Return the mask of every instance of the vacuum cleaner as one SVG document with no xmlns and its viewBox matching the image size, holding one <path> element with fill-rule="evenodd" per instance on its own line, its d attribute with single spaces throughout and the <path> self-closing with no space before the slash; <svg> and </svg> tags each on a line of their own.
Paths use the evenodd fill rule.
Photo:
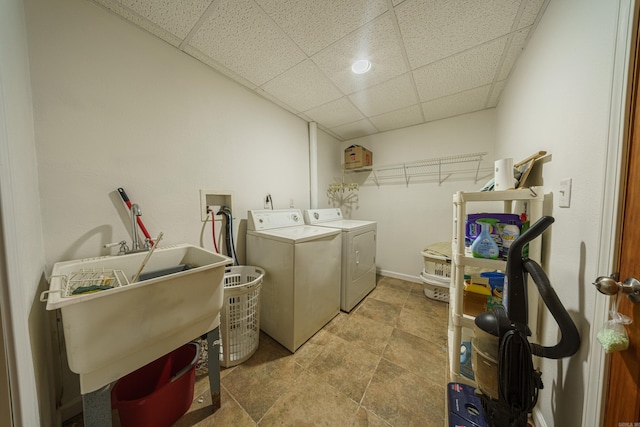
<svg viewBox="0 0 640 427">
<path fill-rule="evenodd" d="M 551 359 L 558 359 L 571 356 L 576 353 L 580 345 L 580 336 L 575 325 L 553 289 L 547 276 L 539 264 L 523 255 L 523 250 L 528 243 L 543 233 L 554 221 L 554 217 L 544 216 L 518 237 L 509 248 L 505 276 L 502 304 L 494 306 L 490 311 L 479 314 L 475 319 L 472 358 L 474 372 L 486 422 L 491 427 L 527 427 L 527 419 L 537 402 L 538 390 L 543 388 L 540 371 L 533 367 L 533 355 Z M 561 338 L 555 346 L 547 347 L 528 342 L 531 332 L 528 326 L 527 279 L 530 274 L 543 301 L 555 320 L 561 332 Z"/>
</svg>

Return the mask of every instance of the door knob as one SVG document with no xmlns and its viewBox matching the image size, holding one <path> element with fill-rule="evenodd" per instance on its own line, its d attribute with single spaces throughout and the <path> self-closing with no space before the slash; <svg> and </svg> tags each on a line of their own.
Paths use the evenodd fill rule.
<svg viewBox="0 0 640 427">
<path fill-rule="evenodd" d="M 623 282 L 616 281 L 613 277 L 605 276 L 600 276 L 595 280 L 593 284 L 600 293 L 607 295 L 614 295 L 620 292 L 627 295 L 630 300 L 635 303 L 640 302 L 640 281 L 634 278 L 628 278 Z"/>
</svg>

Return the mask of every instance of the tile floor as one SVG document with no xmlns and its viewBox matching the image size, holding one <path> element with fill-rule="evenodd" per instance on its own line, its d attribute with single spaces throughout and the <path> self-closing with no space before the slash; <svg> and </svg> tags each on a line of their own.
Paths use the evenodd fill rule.
<svg viewBox="0 0 640 427">
<path fill-rule="evenodd" d="M 349 314 L 342 312 L 293 354 L 262 332 L 258 350 L 247 362 L 221 371 L 222 407 L 211 415 L 209 384 L 206 372 L 197 371 L 193 405 L 177 423 L 175 427 L 198 426 L 347 426 L 442 427 L 444 423 L 445 391 L 447 376 L 447 304 L 425 298 L 422 285 L 379 275 L 377 288 Z M 81 425 L 81 421 L 65 423 L 69 427 Z"/>
</svg>

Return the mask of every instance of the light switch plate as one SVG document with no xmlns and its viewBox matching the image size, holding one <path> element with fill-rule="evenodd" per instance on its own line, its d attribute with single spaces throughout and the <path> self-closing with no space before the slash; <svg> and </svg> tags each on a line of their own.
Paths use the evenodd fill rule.
<svg viewBox="0 0 640 427">
<path fill-rule="evenodd" d="M 572 179 L 568 178 L 561 181 L 560 180 L 559 197 L 559 207 L 564 208 L 570 208 L 571 196 Z"/>
</svg>

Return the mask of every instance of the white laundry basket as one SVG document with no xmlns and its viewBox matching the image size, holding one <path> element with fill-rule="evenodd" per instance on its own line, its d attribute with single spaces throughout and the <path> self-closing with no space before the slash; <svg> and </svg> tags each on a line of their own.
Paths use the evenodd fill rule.
<svg viewBox="0 0 640 427">
<path fill-rule="evenodd" d="M 423 283 L 424 292 L 425 296 L 431 299 L 444 302 L 449 302 L 449 296 L 450 278 L 445 279 L 435 275 L 430 274 L 423 270 L 420 275 Z"/>
<path fill-rule="evenodd" d="M 224 279 L 224 302 L 221 312 L 220 324 L 221 328 L 220 364 L 224 367 L 230 367 L 242 363 L 251 357 L 258 348 L 260 325 L 260 300 L 261 290 L 264 274 L 264 270 L 258 267 L 246 266 L 235 266 L 226 268 Z"/>
</svg>

